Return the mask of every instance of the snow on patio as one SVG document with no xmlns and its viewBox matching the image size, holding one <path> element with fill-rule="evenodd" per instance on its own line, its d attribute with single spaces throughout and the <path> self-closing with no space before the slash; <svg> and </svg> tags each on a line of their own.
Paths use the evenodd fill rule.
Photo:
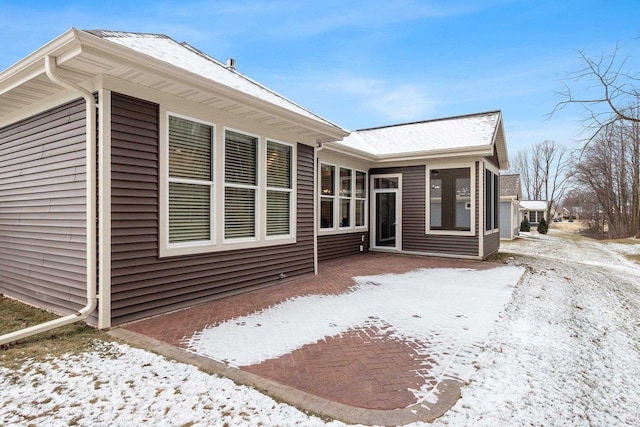
<svg viewBox="0 0 640 427">
<path fill-rule="evenodd" d="M 294 298 L 254 314 L 235 318 L 197 332 L 188 341 L 189 351 L 235 366 L 249 366 L 282 356 L 302 347 L 348 331 L 365 327 L 376 327 L 393 331 L 389 338 L 419 343 L 418 352 L 428 356 L 433 363 L 431 367 L 426 367 L 422 374 L 431 378 L 467 381 L 473 372 L 473 362 L 480 351 L 500 312 L 510 299 L 514 287 L 524 272 L 522 267 L 505 266 L 486 270 L 456 269 L 422 269 L 402 274 L 390 274 L 355 278 L 357 285 L 349 292 L 338 295 L 317 295 Z M 418 400 L 436 401 L 438 397 L 431 394 L 432 386 L 426 383 L 421 390 L 412 390 Z"/>
</svg>

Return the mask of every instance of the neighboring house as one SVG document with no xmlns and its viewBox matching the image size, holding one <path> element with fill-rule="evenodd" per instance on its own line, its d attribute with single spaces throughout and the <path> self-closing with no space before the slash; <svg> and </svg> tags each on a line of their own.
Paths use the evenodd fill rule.
<svg viewBox="0 0 640 427">
<path fill-rule="evenodd" d="M 524 209 L 523 214 L 528 220 L 531 225 L 537 225 L 543 217 L 545 221 L 549 222 L 547 214 L 548 201 L 532 200 L 528 200 L 526 201 L 521 201 L 520 204 L 523 209 Z"/>
<path fill-rule="evenodd" d="M 85 304 L 87 285 L 98 283 L 98 308 L 88 322 L 102 328 L 267 286 L 286 279 L 318 272 L 318 260 L 374 250 L 482 259 L 499 249 L 499 170 L 509 167 L 500 111 L 353 132 L 349 132 L 238 73 L 233 62 L 221 63 L 192 47 L 161 35 L 71 29 L 0 74 L 0 292 L 61 314 L 73 313 Z"/>
<path fill-rule="evenodd" d="M 518 236 L 521 221 L 520 206 L 520 201 L 522 197 L 521 183 L 519 174 L 507 174 L 500 176 L 500 237 L 503 239 L 514 239 Z"/>
</svg>

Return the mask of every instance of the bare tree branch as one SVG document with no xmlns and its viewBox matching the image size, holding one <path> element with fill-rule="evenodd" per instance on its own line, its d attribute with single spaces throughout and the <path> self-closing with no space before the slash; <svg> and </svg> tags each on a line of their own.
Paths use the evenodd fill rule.
<svg viewBox="0 0 640 427">
<path fill-rule="evenodd" d="M 640 89 L 637 84 L 640 80 L 640 73 L 631 74 L 624 71 L 627 67 L 629 55 L 620 58 L 620 46 L 616 45 L 614 51 L 608 57 L 603 54 L 595 58 L 590 57 L 583 51 L 579 51 L 579 56 L 584 65 L 583 68 L 573 73 L 562 84 L 563 88 L 555 94 L 560 99 L 554 107 L 548 117 L 552 116 L 570 105 L 576 104 L 582 106 L 585 111 L 584 125 L 592 131 L 592 136 L 585 145 L 592 141 L 594 136 L 606 127 L 620 120 L 639 123 L 640 119 L 633 111 L 640 103 Z M 573 89 L 583 83 L 588 84 L 583 90 L 589 93 L 593 91 L 597 92 L 596 96 L 576 96 Z"/>
</svg>

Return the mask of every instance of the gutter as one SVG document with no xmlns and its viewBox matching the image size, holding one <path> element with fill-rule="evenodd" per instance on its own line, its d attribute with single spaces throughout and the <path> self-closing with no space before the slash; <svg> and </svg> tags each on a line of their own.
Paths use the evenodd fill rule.
<svg viewBox="0 0 640 427">
<path fill-rule="evenodd" d="M 57 72 L 56 58 L 48 55 L 45 58 L 45 72 L 51 81 L 73 92 L 77 92 L 86 100 L 86 180 L 87 184 L 86 203 L 86 215 L 87 239 L 86 243 L 87 261 L 86 271 L 87 279 L 87 304 L 76 313 L 37 325 L 16 331 L 0 336 L 0 346 L 46 331 L 86 319 L 95 309 L 97 304 L 97 284 L 96 279 L 97 257 L 96 243 L 97 239 L 96 220 L 96 186 L 97 182 L 96 175 L 96 112 L 97 104 L 92 93 L 76 84 L 63 80 Z"/>
</svg>

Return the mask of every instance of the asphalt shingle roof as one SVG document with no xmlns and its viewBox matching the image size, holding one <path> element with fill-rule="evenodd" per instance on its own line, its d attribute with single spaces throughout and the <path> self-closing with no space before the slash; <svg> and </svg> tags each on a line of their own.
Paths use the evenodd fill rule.
<svg viewBox="0 0 640 427">
<path fill-rule="evenodd" d="M 498 127 L 501 115 L 499 111 L 493 111 L 470 115 L 396 125 L 355 131 L 338 143 L 345 146 L 375 155 L 381 155 L 402 154 L 433 151 L 461 150 L 486 147 L 491 145 Z"/>
</svg>

